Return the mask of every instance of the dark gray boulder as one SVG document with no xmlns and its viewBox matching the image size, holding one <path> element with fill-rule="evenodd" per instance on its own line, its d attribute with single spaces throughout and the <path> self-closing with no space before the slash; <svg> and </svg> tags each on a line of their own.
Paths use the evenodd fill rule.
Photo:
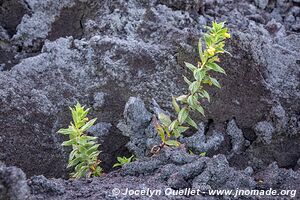
<svg viewBox="0 0 300 200">
<path fill-rule="evenodd" d="M 0 199 L 7 200 L 22 200 L 28 198 L 30 194 L 30 189 L 27 184 L 26 177 L 25 173 L 20 169 L 16 167 L 8 167 L 6 166 L 2 163 L 0 163 Z"/>
<path fill-rule="evenodd" d="M 218 150 L 218 149 L 223 141 L 224 141 L 224 137 L 222 133 L 215 131 L 212 132 L 214 133 L 210 136 L 206 136 L 205 133 L 205 128 L 203 123 L 201 123 L 198 125 L 198 129 L 196 133 L 189 137 L 185 137 L 180 140 L 182 142 L 180 143 L 186 144 L 187 147 L 195 153 L 201 153 L 206 152 L 212 150 Z"/>
<path fill-rule="evenodd" d="M 275 129 L 271 123 L 266 121 L 262 121 L 264 122 L 258 122 L 255 127 L 254 130 L 256 134 L 257 135 L 259 140 L 265 144 L 270 144 L 274 133 L 275 131 Z"/>
<path fill-rule="evenodd" d="M 147 110 L 143 101 L 139 98 L 134 97 L 130 97 L 128 101 L 125 106 L 124 113 L 124 120 L 122 120 L 118 123 L 117 127 L 121 130 L 123 135 L 130 138 L 130 140 L 126 145 L 128 149 L 138 157 L 144 157 L 147 153 L 146 154 L 147 148 L 146 150 L 147 146 L 146 144 L 148 139 L 145 129 L 149 126 L 151 119 L 151 113 L 147 111 Z"/>
<path fill-rule="evenodd" d="M 63 184 L 60 184 L 53 181 L 49 180 L 42 175 L 38 175 L 40 176 L 35 176 L 31 177 L 28 181 L 28 184 L 31 190 L 32 195 L 47 194 L 51 196 L 59 196 L 64 194 L 65 192 L 65 188 Z"/>
</svg>

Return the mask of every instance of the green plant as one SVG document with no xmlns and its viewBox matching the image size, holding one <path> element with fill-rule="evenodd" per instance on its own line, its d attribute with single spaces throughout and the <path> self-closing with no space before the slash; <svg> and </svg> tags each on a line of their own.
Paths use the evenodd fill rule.
<svg viewBox="0 0 300 200">
<path fill-rule="evenodd" d="M 117 159 L 118 163 L 116 163 L 112 166 L 114 167 L 123 166 L 124 164 L 132 162 L 134 158 L 134 155 L 132 155 L 132 156 L 128 158 L 124 156 L 125 157 L 117 157 Z"/>
<path fill-rule="evenodd" d="M 62 146 L 72 146 L 72 150 L 69 156 L 69 160 L 67 168 L 74 167 L 75 172 L 71 173 L 71 178 L 76 178 L 96 176 L 100 176 L 102 171 L 101 167 L 99 165 L 100 161 L 98 160 L 98 156 L 100 153 L 98 149 L 99 145 L 96 143 L 97 137 L 88 136 L 84 133 L 96 122 L 96 118 L 89 121 L 90 120 L 86 117 L 90 109 L 86 109 L 78 103 L 77 103 L 74 108 L 70 108 L 72 115 L 73 120 L 67 129 L 61 129 L 57 132 L 69 136 L 69 140 L 62 143 Z"/>
<path fill-rule="evenodd" d="M 204 157 L 205 157 L 207 153 L 205 152 L 203 152 L 199 154 L 199 156 Z"/>
<path fill-rule="evenodd" d="M 184 132 L 191 126 L 197 129 L 197 125 L 190 115 L 192 111 L 200 112 L 205 117 L 204 110 L 200 102 L 204 99 L 207 99 L 210 103 L 210 94 L 204 89 L 205 85 L 214 86 L 221 88 L 221 86 L 217 79 L 212 77 L 211 72 L 216 72 L 226 74 L 223 68 L 221 68 L 216 62 L 220 62 L 219 55 L 228 52 L 224 50 L 225 42 L 230 36 L 224 22 L 219 23 L 213 22 L 211 27 L 207 27 L 208 31 L 204 36 L 205 45 L 203 45 L 200 37 L 198 44 L 198 50 L 200 59 L 196 66 L 190 63 L 185 62 L 185 66 L 193 73 L 193 81 L 184 76 L 184 80 L 188 85 L 188 93 L 177 97 L 172 97 L 172 105 L 177 114 L 177 118 L 172 121 L 170 117 L 163 113 L 159 113 L 158 116 L 159 121 L 154 121 L 155 127 L 161 138 L 163 147 L 164 144 L 171 146 L 179 146 L 180 144 L 177 140 L 182 134 Z"/>
<path fill-rule="evenodd" d="M 203 152 L 199 154 L 199 156 L 204 157 L 205 157 L 207 153 L 205 152 Z M 189 149 L 188 152 L 190 155 L 195 155 L 192 150 Z"/>
</svg>

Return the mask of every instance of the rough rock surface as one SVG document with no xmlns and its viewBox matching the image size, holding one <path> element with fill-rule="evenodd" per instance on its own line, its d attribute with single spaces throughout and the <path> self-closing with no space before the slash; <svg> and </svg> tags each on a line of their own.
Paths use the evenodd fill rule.
<svg viewBox="0 0 300 200">
<path fill-rule="evenodd" d="M 266 121 L 262 121 L 264 122 L 258 122 L 254 129 L 256 134 L 257 135 L 259 140 L 263 142 L 265 144 L 270 144 L 272 139 L 272 135 L 274 134 L 275 129 L 272 125 L 272 124 Z"/>
<path fill-rule="evenodd" d="M 22 44 L 23 47 L 34 46 L 34 41 L 46 39 L 51 28 L 51 26 L 55 21 L 55 19 L 60 13 L 63 7 L 70 7 L 75 4 L 75 0 L 64 0 L 52 1 L 48 0 L 44 1 L 30 0 L 26 0 L 26 6 L 30 9 L 31 15 L 25 14 L 22 18 L 22 20 L 16 29 L 17 31 L 15 35 L 11 38 L 18 43 Z"/>
<path fill-rule="evenodd" d="M 206 152 L 212 149 L 217 150 L 223 141 L 224 139 L 224 137 L 222 133 L 215 131 L 214 130 L 211 136 L 206 136 L 205 133 L 205 128 L 203 123 L 201 123 L 198 125 L 198 129 L 196 133 L 189 137 L 185 137 L 180 140 L 182 143 L 186 144 L 189 149 L 196 153 Z"/>
<path fill-rule="evenodd" d="M 268 0 L 242 1 L 238 0 L 156 0 L 152 1 L 136 0 L 97 1 L 93 0 L 49 0 L 45 1 L 31 0 L 0 0 L 0 160 L 7 165 L 14 165 L 22 169 L 28 177 L 43 175 L 48 178 L 53 177 L 66 177 L 66 167 L 69 150 L 59 146 L 64 137 L 56 133 L 59 128 L 67 126 L 71 118 L 68 108 L 78 102 L 93 108 L 89 116 L 98 118 L 97 123 L 89 133 L 98 136 L 102 152 L 100 157 L 104 171 L 109 172 L 117 157 L 133 153 L 141 158 L 147 155 L 152 146 L 160 142 L 151 123 L 151 116 L 156 110 L 149 110 L 151 99 L 155 98 L 161 109 L 171 113 L 170 96 L 181 94 L 187 89 L 181 75 L 189 73 L 183 66 L 183 61 L 197 62 L 196 44 L 204 29 L 203 25 L 208 25 L 213 20 L 226 21 L 232 35 L 227 47 L 232 56 L 223 55 L 221 64 L 227 72 L 227 76 L 217 76 L 223 87 L 219 90 L 212 88 L 208 89 L 212 99 L 212 103 L 203 102 L 206 110 L 206 118 L 197 118 L 201 128 L 197 131 L 192 129 L 180 140 L 196 154 L 206 150 L 210 157 L 216 154 L 223 154 L 213 158 L 200 158 L 213 168 L 220 163 L 225 166 L 225 171 L 232 175 L 238 174 L 246 182 L 247 186 L 252 187 L 252 175 L 245 175 L 242 170 L 266 171 L 266 167 L 276 161 L 279 168 L 272 165 L 266 176 L 275 170 L 281 171 L 299 168 L 300 142 L 300 79 L 300 36 L 300 1 Z M 154 186 L 150 175 L 122 177 L 116 172 L 94 180 L 96 187 L 91 187 L 80 181 L 48 180 L 40 176 L 29 182 L 33 191 L 38 191 L 33 198 L 46 197 L 57 199 L 58 193 L 67 199 L 79 197 L 104 198 L 111 198 L 108 191 L 99 192 L 97 188 L 112 188 L 115 181 L 124 181 L 124 185 L 134 182 L 133 189 L 143 183 Z M 207 180 L 208 174 L 221 174 L 215 169 L 206 169 L 202 177 L 191 176 L 191 180 L 186 180 L 185 175 L 173 173 L 157 185 L 163 187 L 169 184 L 175 187 L 196 185 L 190 181 L 199 179 L 206 186 L 217 187 L 221 182 Z M 172 170 L 175 165 L 193 165 L 189 155 L 172 156 L 173 162 L 156 159 L 139 163 L 150 174 L 156 174 L 156 168 L 148 170 L 148 166 L 160 166 Z M 287 172 L 287 175 L 296 177 L 296 181 L 288 180 L 298 186 L 299 172 Z M 52 192 L 61 187 L 66 187 L 60 193 Z M 241 183 L 233 181 L 233 186 Z M 197 161 L 200 167 L 203 161 Z M 200 169 L 194 173 L 203 173 Z M 107 181 L 107 186 L 100 181 Z M 279 186 L 286 184 L 278 182 Z M 276 180 L 283 176 L 278 175 Z"/>
<path fill-rule="evenodd" d="M 242 130 L 238 128 L 234 120 L 232 120 L 227 124 L 226 133 L 230 136 L 232 147 L 232 153 L 239 154 L 244 150 L 244 146 L 246 145 L 246 141 L 243 135 L 243 134 Z"/>
<path fill-rule="evenodd" d="M 22 170 L 16 167 L 8 167 L 6 166 L 2 163 L 0 163 L 0 199 L 7 200 L 5 199 L 14 200 L 18 200 L 25 199 L 30 195 L 30 191 L 26 181 L 26 176 Z"/>
<path fill-rule="evenodd" d="M 30 178 L 24 185 L 30 188 L 31 193 L 28 199 L 32 200 L 41 199 L 117 199 L 149 199 L 147 196 L 126 196 L 122 194 L 116 195 L 112 192 L 114 188 L 118 188 L 122 193 L 126 191 L 126 188 L 131 189 L 155 189 L 162 190 L 162 195 L 153 195 L 150 199 L 190 199 L 192 197 L 182 196 L 165 195 L 164 191 L 171 188 L 175 191 L 187 187 L 192 187 L 201 191 L 198 196 L 193 196 L 192 199 L 235 199 L 234 197 L 228 196 L 208 196 L 208 191 L 212 189 L 230 189 L 235 190 L 236 188 L 255 189 L 260 190 L 272 188 L 279 190 L 284 189 L 295 190 L 295 186 L 299 184 L 300 172 L 291 170 L 281 169 L 274 163 L 270 165 L 263 171 L 253 175 L 253 170 L 249 167 L 243 170 L 237 170 L 229 166 L 229 164 L 224 155 L 216 155 L 211 158 L 188 154 L 185 149 L 177 149 L 165 148 L 156 155 L 138 160 L 132 163 L 127 164 L 121 169 L 98 178 L 79 180 L 47 179 L 42 176 L 35 176 Z M 268 196 L 254 197 L 256 196 L 240 196 L 239 199 L 268 199 Z M 296 199 L 300 194 L 294 194 Z M 279 195 L 278 199 L 283 198 Z M 275 199 L 278 197 L 271 197 Z M 289 198 L 290 196 L 284 197 Z"/>
<path fill-rule="evenodd" d="M 126 145 L 129 150 L 136 156 L 138 157 L 142 157 L 146 156 L 147 152 L 146 146 L 147 142 L 151 139 L 146 133 L 146 129 L 148 125 L 149 127 L 149 123 L 151 120 L 151 113 L 146 110 L 144 102 L 139 98 L 131 97 L 130 97 L 128 101 L 125 106 L 124 115 L 124 120 L 122 120 L 118 123 L 117 127 L 121 130 L 123 135 L 130 138 L 130 140 Z"/>
</svg>

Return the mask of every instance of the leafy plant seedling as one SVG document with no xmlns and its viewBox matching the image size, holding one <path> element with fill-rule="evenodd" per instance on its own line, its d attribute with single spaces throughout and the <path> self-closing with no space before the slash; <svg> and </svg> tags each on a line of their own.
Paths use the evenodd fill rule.
<svg viewBox="0 0 300 200">
<path fill-rule="evenodd" d="M 128 158 L 124 156 L 125 157 L 117 157 L 117 159 L 118 163 L 115 163 L 113 166 L 113 168 L 121 166 L 125 165 L 124 164 L 132 162 L 134 158 L 134 155 L 132 155 L 132 156 Z"/>
<path fill-rule="evenodd" d="M 205 99 L 210 103 L 210 95 L 205 89 L 206 86 L 214 86 L 221 89 L 221 85 L 217 79 L 212 76 L 212 72 L 226 74 L 224 69 L 217 64 L 220 60 L 219 55 L 224 53 L 228 53 L 224 48 L 225 44 L 225 40 L 230 38 L 230 36 L 224 22 L 219 23 L 213 22 L 211 27 L 207 27 L 208 32 L 204 34 L 204 46 L 201 37 L 198 43 L 198 51 L 200 59 L 196 65 L 186 62 L 185 65 L 191 72 L 194 78 L 191 80 L 184 76 L 183 77 L 188 86 L 188 90 L 186 94 L 176 97 L 172 97 L 172 105 L 178 117 L 172 121 L 170 116 L 163 113 L 158 114 L 158 120 L 154 120 L 154 124 L 157 131 L 161 138 L 162 143 L 159 147 L 163 147 L 164 145 L 173 146 L 178 146 L 181 144 L 176 140 L 186 131 L 191 127 L 197 128 L 197 125 L 191 116 L 191 112 L 197 112 L 205 116 L 204 109 L 200 102 Z"/>
<path fill-rule="evenodd" d="M 102 171 L 101 167 L 99 166 L 100 162 L 98 158 L 100 151 L 98 150 L 99 144 L 96 143 L 97 137 L 88 136 L 85 132 L 96 122 L 96 118 L 90 120 L 86 117 L 90 109 L 86 109 L 78 103 L 77 103 L 74 108 L 70 108 L 72 115 L 73 120 L 67 129 L 61 129 L 57 132 L 69 136 L 69 140 L 62 143 L 62 146 L 71 146 L 72 150 L 69 156 L 69 160 L 67 168 L 74 167 L 74 172 L 70 174 L 72 178 L 91 177 L 100 176 Z"/>
</svg>

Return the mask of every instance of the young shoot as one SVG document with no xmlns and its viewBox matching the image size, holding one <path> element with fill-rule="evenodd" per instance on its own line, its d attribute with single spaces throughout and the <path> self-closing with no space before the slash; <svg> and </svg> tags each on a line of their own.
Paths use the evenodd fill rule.
<svg viewBox="0 0 300 200">
<path fill-rule="evenodd" d="M 100 151 L 98 150 L 99 144 L 96 143 L 97 137 L 88 136 L 84 133 L 95 123 L 96 119 L 97 118 L 90 120 L 86 117 L 90 109 L 85 109 L 78 102 L 75 107 L 70 109 L 72 113 L 73 123 L 72 121 L 67 129 L 61 129 L 57 132 L 69 136 L 69 140 L 62 143 L 62 146 L 71 146 L 72 150 L 69 156 L 69 160 L 67 168 L 74 168 L 74 172 L 70 174 L 72 178 L 91 177 L 100 176 L 102 171 L 101 167 L 99 165 L 100 161 L 98 158 Z"/>
<path fill-rule="evenodd" d="M 179 146 L 180 144 L 177 140 L 183 133 L 191 127 L 197 128 L 197 125 L 190 115 L 193 112 L 197 112 L 204 116 L 205 116 L 204 108 L 200 102 L 205 99 L 210 102 L 210 94 L 205 90 L 205 86 L 214 86 L 218 88 L 221 88 L 219 81 L 213 77 L 213 72 L 226 74 L 224 69 L 217 64 L 220 60 L 219 56 L 224 53 L 229 53 L 224 48 L 226 39 L 230 39 L 230 36 L 224 22 L 219 23 L 213 22 L 211 27 L 207 27 L 208 31 L 204 35 L 204 46 L 201 38 L 199 39 L 198 46 L 199 60 L 196 65 L 186 62 L 185 65 L 192 74 L 193 79 L 191 80 L 184 76 L 183 77 L 188 86 L 188 91 L 183 95 L 176 97 L 172 97 L 172 105 L 177 115 L 177 119 L 171 120 L 171 117 L 163 113 L 159 113 L 158 116 L 159 121 L 154 122 L 156 129 L 162 140 L 162 145 L 175 146 Z"/>
<path fill-rule="evenodd" d="M 132 156 L 128 158 L 124 156 L 125 157 L 117 157 L 117 159 L 118 163 L 115 163 L 113 166 L 113 168 L 121 166 L 125 165 L 124 164 L 132 162 L 134 158 L 134 155 L 132 155 Z"/>
</svg>

